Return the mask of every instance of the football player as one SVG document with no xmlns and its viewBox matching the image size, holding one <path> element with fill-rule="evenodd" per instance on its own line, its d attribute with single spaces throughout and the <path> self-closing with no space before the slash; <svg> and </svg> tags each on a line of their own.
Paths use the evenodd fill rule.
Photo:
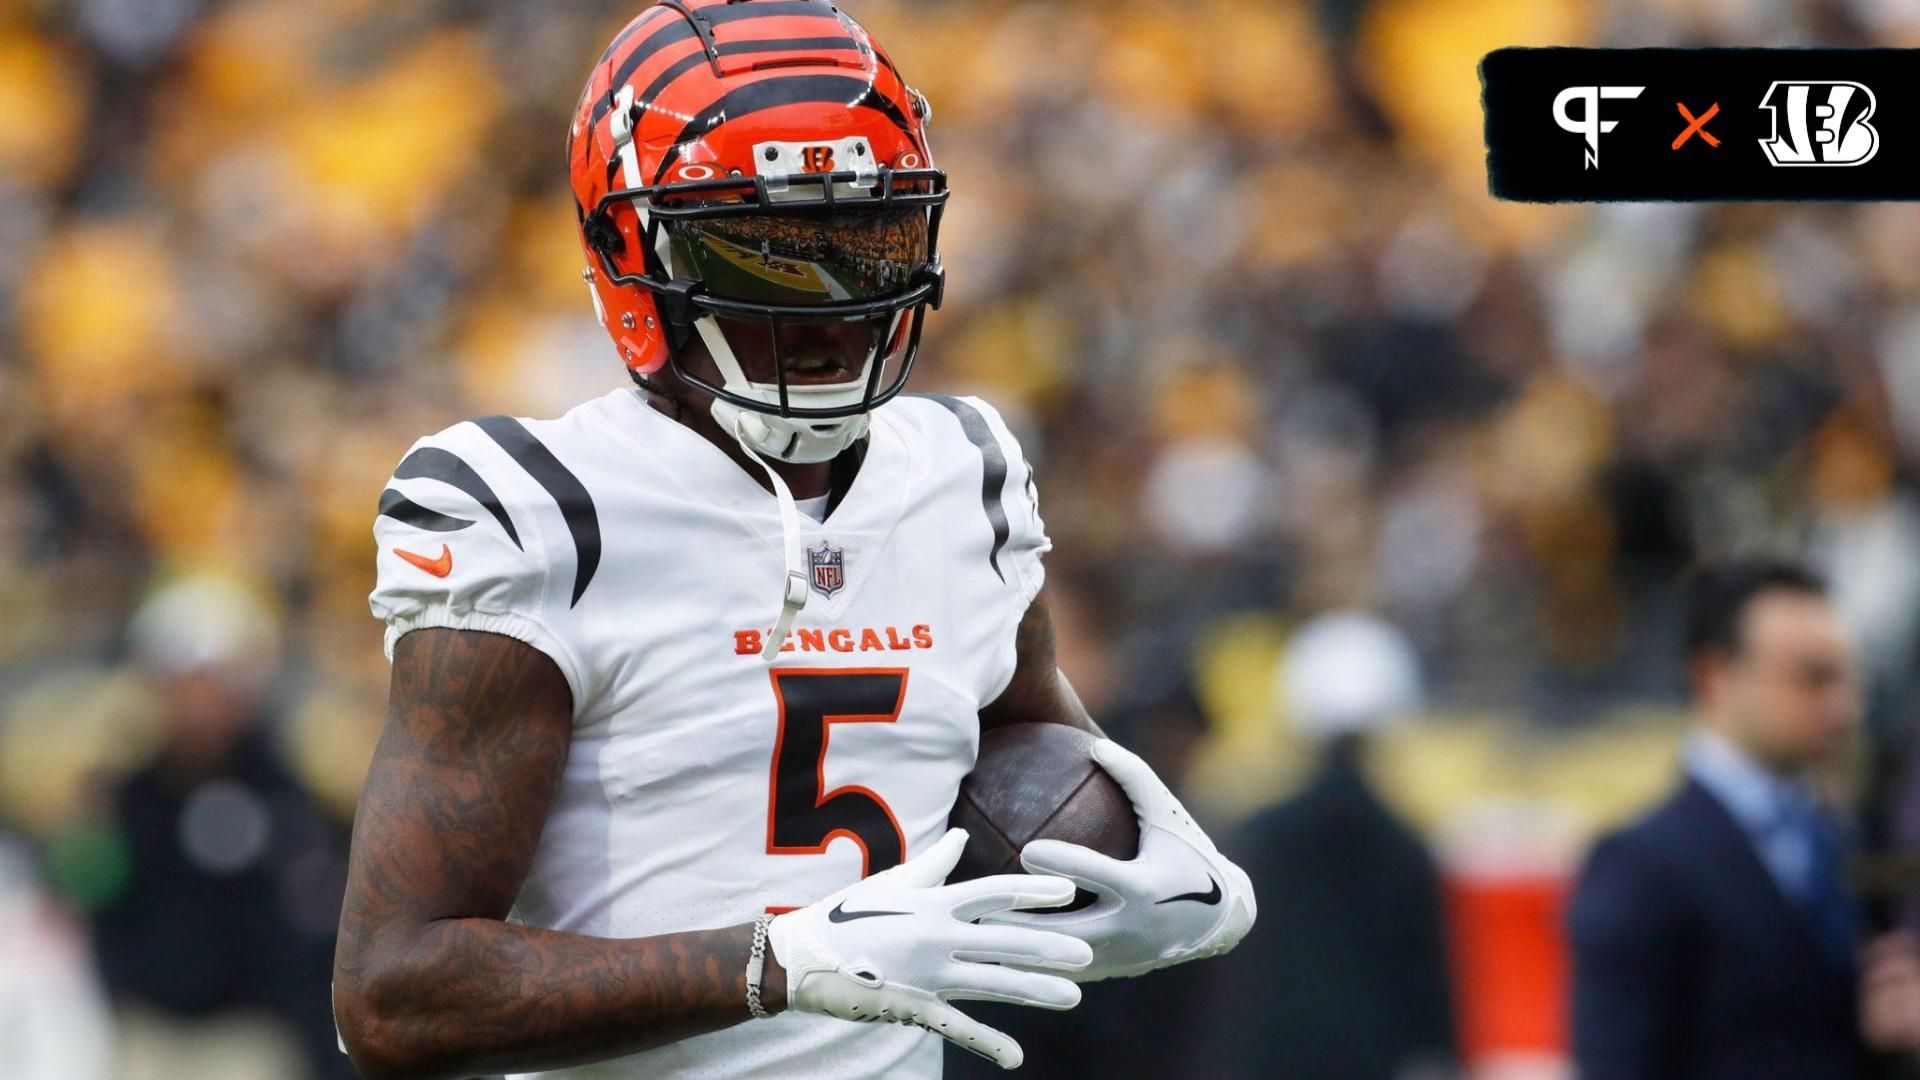
<svg viewBox="0 0 1920 1080">
<path fill-rule="evenodd" d="M 1056 666 L 1040 558 L 1048 549 L 1030 468 L 1000 415 L 979 399 L 903 395 L 927 312 L 942 299 L 938 231 L 948 191 L 927 144 L 928 107 L 865 30 L 826 0 L 661 0 L 622 30 L 592 72 L 567 143 L 589 292 L 634 384 L 545 422 L 495 416 L 458 424 L 413 446 L 379 498 L 376 611 L 394 667 L 388 719 L 359 807 L 336 966 L 335 1007 L 344 1046 L 367 1076 L 938 1076 L 942 1036 L 1013 1068 L 1021 1048 L 953 1007 L 966 999 L 1071 1008 L 1082 981 L 1134 974 L 1232 948 L 1255 919 L 1247 876 L 1223 857 L 1141 759 L 1105 740 L 1095 754 L 1136 803 L 1142 844 L 1128 862 L 1046 840 L 1026 848 L 1026 873 L 943 885 L 966 839 L 945 824 L 985 727 L 1033 720 L 1097 729 Z M 1033 912 L 1063 905 L 1080 886 L 1097 900 L 1072 912 Z"/>
</svg>

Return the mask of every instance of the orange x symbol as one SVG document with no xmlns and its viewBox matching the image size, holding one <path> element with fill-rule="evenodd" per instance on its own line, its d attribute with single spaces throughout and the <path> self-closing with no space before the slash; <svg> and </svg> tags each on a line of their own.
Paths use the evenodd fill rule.
<svg viewBox="0 0 1920 1080">
<path fill-rule="evenodd" d="M 1706 143 L 1713 147 L 1719 147 L 1720 141 L 1704 128 L 1705 124 L 1719 112 L 1719 103 L 1712 104 L 1703 114 L 1696 118 L 1684 104 L 1675 102 L 1679 113 L 1690 123 L 1671 144 L 1671 149 L 1677 150 L 1692 136 L 1697 133 Z"/>
</svg>

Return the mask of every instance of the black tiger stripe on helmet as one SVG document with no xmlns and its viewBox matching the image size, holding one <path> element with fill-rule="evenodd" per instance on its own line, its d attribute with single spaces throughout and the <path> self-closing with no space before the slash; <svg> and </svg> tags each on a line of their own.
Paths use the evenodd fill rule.
<svg viewBox="0 0 1920 1080">
<path fill-rule="evenodd" d="M 631 24 L 603 59 L 602 70 L 611 69 L 605 87 L 590 116 L 589 124 L 596 127 L 611 109 L 619 89 L 631 83 L 647 63 L 682 42 L 695 42 L 695 49 L 687 55 L 714 63 L 720 56 L 744 54 L 752 37 L 719 42 L 712 27 L 779 18 L 783 20 L 778 30 L 785 40 L 845 37 L 848 23 L 840 18 L 836 9 L 824 0 L 748 0 L 739 4 L 715 5 L 719 10 L 661 2 Z M 644 23 L 650 32 L 616 62 L 612 59 L 622 42 L 640 29 L 646 16 L 665 10 L 674 14 Z"/>
</svg>

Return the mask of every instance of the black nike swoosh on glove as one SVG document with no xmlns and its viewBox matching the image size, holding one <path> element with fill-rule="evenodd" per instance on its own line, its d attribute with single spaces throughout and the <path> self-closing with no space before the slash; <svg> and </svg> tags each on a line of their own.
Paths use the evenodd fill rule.
<svg viewBox="0 0 1920 1080">
<path fill-rule="evenodd" d="M 850 912 L 844 911 L 844 901 L 829 911 L 827 918 L 830 922 L 839 923 L 865 918 L 885 916 L 896 916 L 909 914 L 908 912 L 876 910 L 872 911 Z"/>
<path fill-rule="evenodd" d="M 1192 901 L 1209 905 L 1219 904 L 1223 898 L 1223 893 L 1219 882 L 1210 877 L 1211 891 L 1181 894 L 1157 901 L 1155 905 L 1183 901 Z"/>
</svg>

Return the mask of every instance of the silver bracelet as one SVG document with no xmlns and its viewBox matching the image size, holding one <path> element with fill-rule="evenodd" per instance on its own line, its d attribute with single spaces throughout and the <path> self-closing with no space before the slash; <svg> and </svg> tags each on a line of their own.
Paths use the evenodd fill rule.
<svg viewBox="0 0 1920 1080">
<path fill-rule="evenodd" d="M 761 998 L 761 986 L 764 970 L 769 928 L 774 916 L 762 915 L 755 921 L 750 955 L 746 971 L 746 994 L 749 1011 L 753 1018 L 765 1019 L 773 1016 L 763 1006 Z"/>
</svg>

